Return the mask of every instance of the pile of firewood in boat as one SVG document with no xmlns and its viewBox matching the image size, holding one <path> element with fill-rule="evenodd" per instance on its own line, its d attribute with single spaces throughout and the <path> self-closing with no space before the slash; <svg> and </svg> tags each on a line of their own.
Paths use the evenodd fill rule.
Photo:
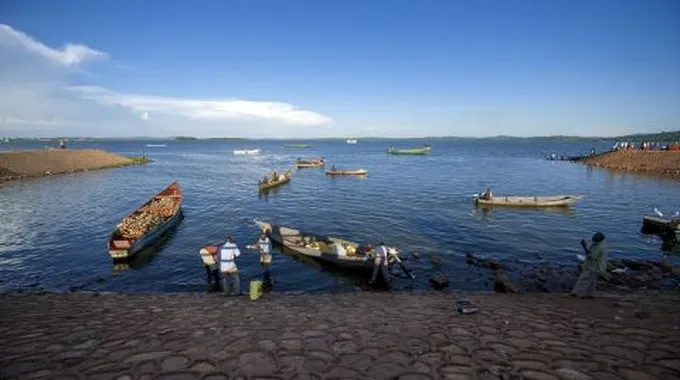
<svg viewBox="0 0 680 380">
<path fill-rule="evenodd" d="M 163 198 L 155 199 L 148 205 L 141 208 L 136 212 L 123 220 L 117 227 L 121 236 L 126 239 L 135 239 L 140 237 L 153 228 L 162 223 L 174 214 L 175 210 L 175 204 L 172 199 Z"/>
</svg>

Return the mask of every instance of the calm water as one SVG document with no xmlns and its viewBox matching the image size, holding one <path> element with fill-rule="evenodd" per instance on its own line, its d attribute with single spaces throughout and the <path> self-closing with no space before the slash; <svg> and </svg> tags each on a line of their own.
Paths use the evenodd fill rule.
<svg viewBox="0 0 680 380">
<path fill-rule="evenodd" d="M 498 259 L 519 270 L 533 266 L 575 265 L 580 241 L 599 229 L 606 234 L 611 256 L 656 259 L 662 255 L 660 239 L 640 234 L 641 216 L 656 207 L 666 212 L 680 211 L 680 181 L 617 173 L 566 162 L 548 162 L 543 157 L 550 153 L 580 154 L 594 148 L 601 151 L 611 144 L 540 142 L 434 141 L 431 156 L 393 156 L 383 153 L 388 146 L 406 147 L 418 145 L 423 141 L 371 142 L 361 141 L 356 146 L 337 141 L 311 141 L 311 149 L 285 148 L 281 141 L 219 142 L 166 142 L 166 148 L 145 147 L 148 142 L 71 143 L 72 148 L 99 148 L 134 156 L 144 151 L 156 161 L 149 165 L 74 174 L 0 184 L 0 290 L 35 288 L 66 290 L 73 286 L 88 290 L 141 291 L 203 291 L 204 270 L 197 252 L 200 247 L 233 234 L 242 246 L 256 240 L 257 228 L 250 222 L 255 218 L 375 244 L 381 240 L 399 246 L 404 253 L 419 252 L 422 259 L 407 262 L 418 276 L 413 283 L 402 278 L 394 283 L 398 289 L 427 289 L 429 276 L 439 271 L 449 276 L 451 289 L 488 290 L 488 272 L 469 268 L 463 258 L 465 252 Z M 173 180 L 179 180 L 185 194 L 183 223 L 153 252 L 146 252 L 128 267 L 114 267 L 105 248 L 109 233 L 123 217 Z M 353 279 L 312 266 L 281 253 L 274 260 L 275 291 L 344 291 L 356 288 Z M 587 195 L 567 212 L 497 209 L 484 213 L 474 208 L 470 197 L 489 185 L 496 195 L 578 193 Z M 323 156 L 339 168 L 370 170 L 367 178 L 328 178 L 320 168 L 295 171 L 293 180 L 265 198 L 257 196 L 256 181 L 273 169 L 281 171 L 290 166 L 297 157 Z M 258 256 L 245 250 L 239 264 L 244 279 L 259 275 Z M 232 149 L 263 149 L 261 156 L 233 156 Z M 0 149 L 25 149 L 31 145 L 3 144 Z"/>
</svg>

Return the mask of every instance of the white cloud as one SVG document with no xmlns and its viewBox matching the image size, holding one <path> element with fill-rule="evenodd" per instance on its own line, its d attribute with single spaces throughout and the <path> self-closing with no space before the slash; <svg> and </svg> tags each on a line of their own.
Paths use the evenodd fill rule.
<svg viewBox="0 0 680 380">
<path fill-rule="evenodd" d="M 81 44 L 66 44 L 62 50 L 54 49 L 47 46 L 22 32 L 16 30 L 5 24 L 0 24 L 0 44 L 9 45 L 19 45 L 28 51 L 39 55 L 65 66 L 72 66 L 77 65 L 84 61 L 104 59 L 109 58 L 106 53 L 93 49 Z"/>
<path fill-rule="evenodd" d="M 161 97 L 138 90 L 125 93 L 102 87 L 86 85 L 93 80 L 115 83 L 118 66 L 106 53 L 81 44 L 66 44 L 61 49 L 48 46 L 23 32 L 0 23 L 0 135 L 25 136 L 81 135 L 92 136 L 150 136 L 193 135 L 197 136 L 282 137 L 321 135 L 329 132 L 332 121 L 330 117 L 283 102 L 228 99 L 189 99 L 178 97 Z M 111 74 L 104 77 L 101 71 L 86 75 L 81 68 L 82 64 L 94 60 L 105 60 Z"/>
<path fill-rule="evenodd" d="M 92 100 L 106 106 L 120 106 L 142 113 L 152 112 L 161 114 L 186 117 L 192 119 L 217 120 L 250 120 L 257 119 L 304 126 L 325 125 L 333 122 L 330 117 L 310 111 L 301 110 L 288 103 L 259 101 L 235 100 L 211 100 L 189 99 L 127 94 L 117 93 L 104 88 L 93 86 L 72 86 L 67 89 L 80 94 L 82 98 Z"/>
</svg>

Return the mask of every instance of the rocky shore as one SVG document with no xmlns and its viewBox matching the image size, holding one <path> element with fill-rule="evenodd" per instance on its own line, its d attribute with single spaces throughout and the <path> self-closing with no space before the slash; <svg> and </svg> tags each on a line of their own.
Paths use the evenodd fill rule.
<svg viewBox="0 0 680 380">
<path fill-rule="evenodd" d="M 149 159 L 143 158 L 131 158 L 95 149 L 69 150 L 65 149 L 61 150 L 51 149 L 53 150 L 35 150 L 0 152 L 0 182 L 5 181 L 26 178 L 93 170 L 126 166 L 146 163 Z"/>
<path fill-rule="evenodd" d="M 587 300 L 552 294 L 525 294 L 517 295 L 442 293 L 369 293 L 298 295 L 269 293 L 255 302 L 244 297 L 230 298 L 215 294 L 176 294 L 138 295 L 111 293 L 0 294 L 0 379 L 333 379 L 605 379 L 680 379 L 680 292 L 639 291 L 627 294 L 609 293 Z M 455 303 L 464 298 L 479 308 L 474 314 L 458 314 Z"/>
<path fill-rule="evenodd" d="M 655 173 L 664 175 L 680 179 L 680 151 L 657 151 L 635 150 L 626 150 L 612 151 L 581 159 L 578 161 L 591 166 L 619 170 L 642 172 Z"/>
</svg>

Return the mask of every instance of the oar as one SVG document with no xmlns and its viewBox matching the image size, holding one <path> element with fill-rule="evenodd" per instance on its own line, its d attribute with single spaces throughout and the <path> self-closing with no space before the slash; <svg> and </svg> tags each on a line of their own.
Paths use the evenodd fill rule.
<svg viewBox="0 0 680 380">
<path fill-rule="evenodd" d="M 393 254 L 394 259 L 396 260 L 399 265 L 406 275 L 407 275 L 412 278 L 410 279 L 415 279 L 415 275 L 412 274 L 404 265 L 399 257 L 395 254 Z"/>
</svg>

